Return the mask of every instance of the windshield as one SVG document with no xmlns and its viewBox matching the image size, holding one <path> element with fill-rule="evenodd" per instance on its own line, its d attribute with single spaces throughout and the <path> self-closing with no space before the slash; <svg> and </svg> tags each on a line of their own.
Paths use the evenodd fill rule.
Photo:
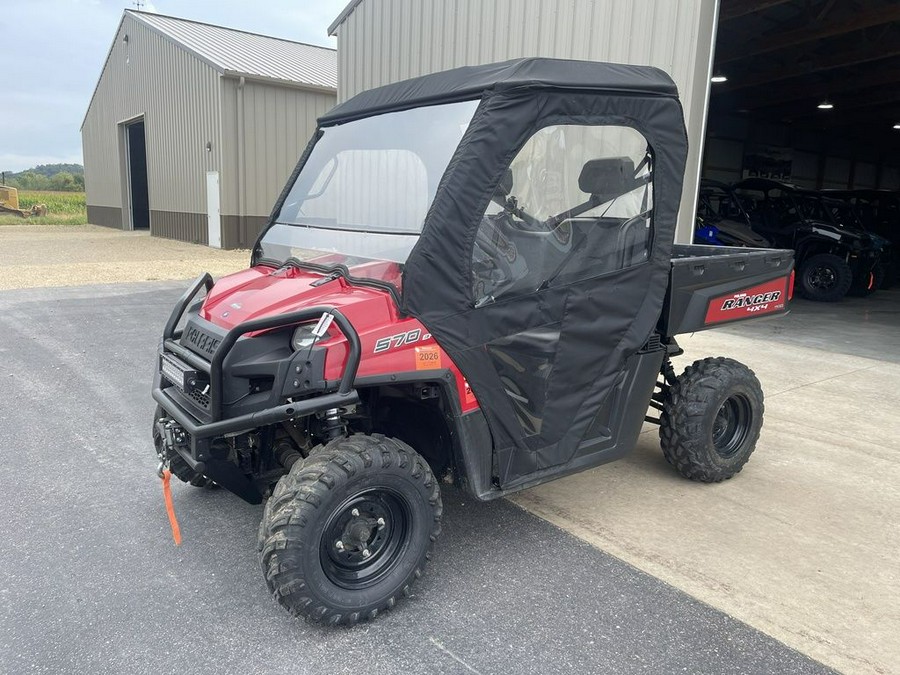
<svg viewBox="0 0 900 675">
<path fill-rule="evenodd" d="M 705 186 L 701 188 L 697 214 L 706 222 L 714 224 L 723 220 L 746 221 L 746 216 L 736 196 L 731 192 L 722 188 Z"/>
<path fill-rule="evenodd" d="M 833 216 L 833 220 L 843 227 L 850 228 L 863 229 L 862 224 L 853 205 L 847 202 L 829 199 L 825 199 L 823 202 Z"/>
<path fill-rule="evenodd" d="M 272 226 L 261 239 L 261 259 L 280 264 L 292 258 L 328 266 L 345 265 L 353 276 L 375 278 L 396 284 L 402 267 L 417 241 L 440 180 L 478 105 L 478 101 L 467 101 L 383 114 L 325 128 L 292 186 Z"/>
<path fill-rule="evenodd" d="M 797 200 L 802 211 L 802 217 L 807 220 L 813 220 L 825 223 L 835 223 L 830 211 L 824 207 L 821 198 L 815 195 L 797 195 Z"/>
</svg>

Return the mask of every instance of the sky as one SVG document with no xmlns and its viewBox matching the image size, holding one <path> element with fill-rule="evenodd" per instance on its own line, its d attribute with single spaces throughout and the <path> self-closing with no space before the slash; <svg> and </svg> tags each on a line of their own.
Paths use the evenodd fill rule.
<svg viewBox="0 0 900 675">
<path fill-rule="evenodd" d="M 132 0 L 0 0 L 3 34 L 0 40 L 0 153 L 0 171 L 20 171 L 39 164 L 56 163 L 82 163 L 80 126 L 124 10 L 137 8 Z M 327 29 L 349 0 L 153 0 L 142 3 L 144 10 L 335 48 L 335 39 L 327 36 Z"/>
</svg>

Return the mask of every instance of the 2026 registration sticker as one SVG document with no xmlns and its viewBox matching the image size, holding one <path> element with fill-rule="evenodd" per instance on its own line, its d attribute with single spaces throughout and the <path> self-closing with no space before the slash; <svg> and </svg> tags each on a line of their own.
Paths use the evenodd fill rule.
<svg viewBox="0 0 900 675">
<path fill-rule="evenodd" d="M 435 345 L 415 347 L 416 369 L 439 369 L 442 367 L 441 358 L 441 352 L 439 347 Z"/>
</svg>

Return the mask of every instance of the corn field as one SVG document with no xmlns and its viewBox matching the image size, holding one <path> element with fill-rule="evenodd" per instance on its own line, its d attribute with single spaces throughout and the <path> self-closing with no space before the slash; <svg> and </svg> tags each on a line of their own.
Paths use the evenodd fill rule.
<svg viewBox="0 0 900 675">
<path fill-rule="evenodd" d="M 19 208 L 25 210 L 29 209 L 36 204 L 43 204 L 47 206 L 48 212 L 46 216 L 23 219 L 11 214 L 0 214 L 0 225 L 41 224 L 83 224 L 87 222 L 85 192 L 63 192 L 18 190 Z"/>
</svg>

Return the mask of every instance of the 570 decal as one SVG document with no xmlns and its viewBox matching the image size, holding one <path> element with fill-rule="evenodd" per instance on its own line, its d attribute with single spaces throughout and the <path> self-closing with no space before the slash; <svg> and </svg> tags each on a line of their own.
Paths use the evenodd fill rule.
<svg viewBox="0 0 900 675">
<path fill-rule="evenodd" d="M 374 349 L 374 353 L 378 353 L 403 346 L 430 339 L 431 333 L 425 333 L 419 328 L 406 332 L 381 338 L 376 341 Z"/>
</svg>

